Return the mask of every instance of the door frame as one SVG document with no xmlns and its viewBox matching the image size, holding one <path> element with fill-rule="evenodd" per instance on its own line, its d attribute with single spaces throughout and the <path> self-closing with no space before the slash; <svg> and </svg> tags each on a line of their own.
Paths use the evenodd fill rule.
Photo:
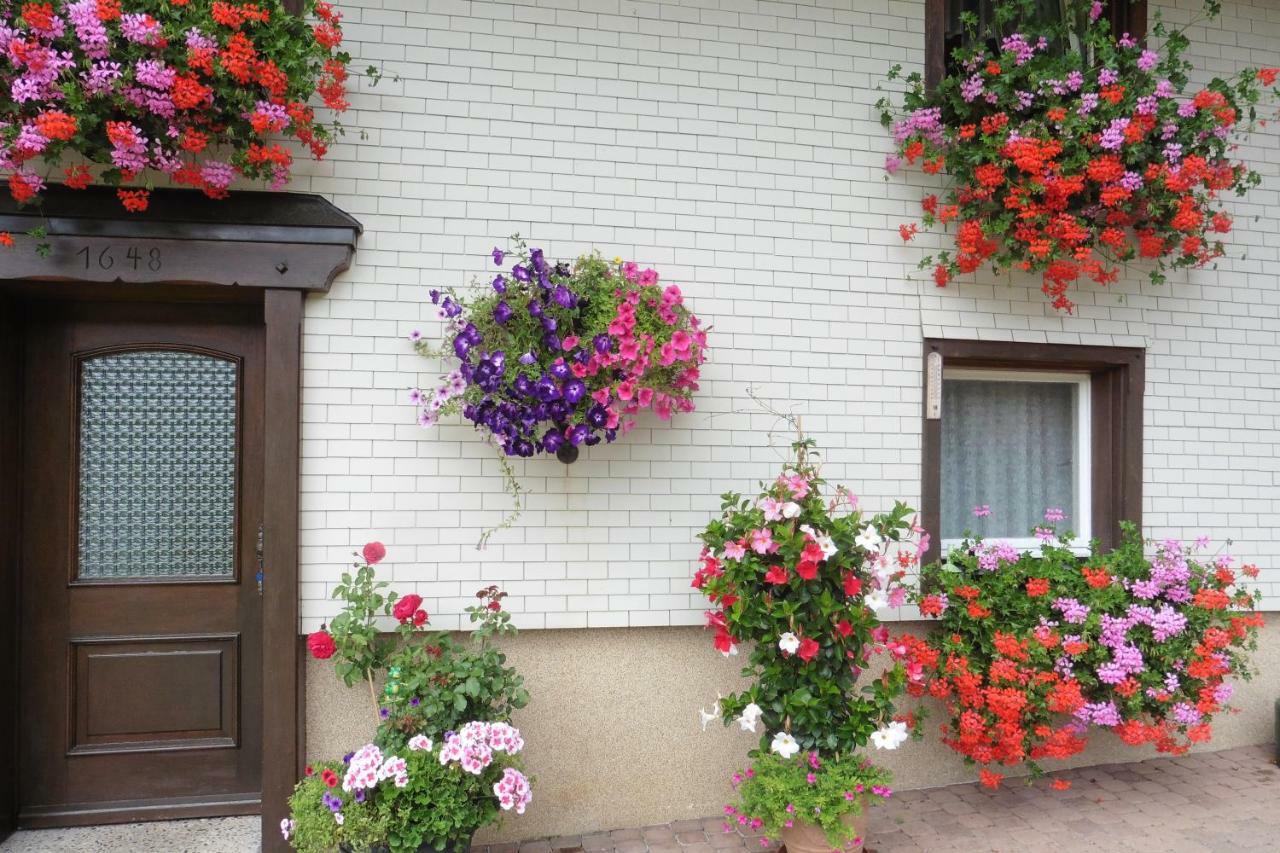
<svg viewBox="0 0 1280 853">
<path fill-rule="evenodd" d="M 20 304 L 24 298 L 80 298 L 157 302 L 252 302 L 261 304 L 264 327 L 263 594 L 263 650 L 261 838 L 264 853 L 288 850 L 278 826 L 288 814 L 287 800 L 303 770 L 305 759 L 304 655 L 299 630 L 299 498 L 302 322 L 306 293 L 327 293 L 334 278 L 351 264 L 362 225 L 321 197 L 307 194 L 240 192 L 218 202 L 192 190 L 155 190 L 147 213 L 122 214 L 111 190 L 99 187 L 77 192 L 51 186 L 40 208 L 22 208 L 0 198 L 0 231 L 12 232 L 16 245 L 5 249 L 5 268 L 0 273 L 0 408 L 14 415 L 0 420 L 0 695 L 14 698 L 0 703 L 0 762 L 15 767 L 20 729 L 17 702 L 21 627 L 18 619 L 21 516 L 21 416 Z M 81 259 L 109 251 L 123 259 L 133 245 L 159 246 L 165 260 L 164 278 L 149 270 L 83 268 Z M 0 841 L 16 828 L 20 773 L 0 774 Z M 40 238 L 28 233 L 43 228 Z"/>
</svg>

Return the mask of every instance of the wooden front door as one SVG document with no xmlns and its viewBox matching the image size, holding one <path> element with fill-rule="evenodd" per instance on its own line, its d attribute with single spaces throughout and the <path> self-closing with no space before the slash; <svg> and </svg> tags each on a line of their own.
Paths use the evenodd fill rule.
<svg viewBox="0 0 1280 853">
<path fill-rule="evenodd" d="M 263 330 L 261 305 L 29 302 L 23 322 L 20 649 L 19 825 L 45 826 L 249 813 L 260 810 L 262 759 L 262 605 L 259 578 L 263 475 Z"/>
</svg>

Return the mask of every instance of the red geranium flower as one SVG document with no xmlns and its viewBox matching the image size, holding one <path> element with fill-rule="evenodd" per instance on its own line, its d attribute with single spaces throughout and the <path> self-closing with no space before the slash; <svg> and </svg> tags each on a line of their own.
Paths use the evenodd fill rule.
<svg viewBox="0 0 1280 853">
<path fill-rule="evenodd" d="M 336 651 L 336 645 L 331 635 L 323 629 L 309 635 L 307 641 L 308 648 L 313 657 L 320 660 L 330 659 Z"/>
</svg>

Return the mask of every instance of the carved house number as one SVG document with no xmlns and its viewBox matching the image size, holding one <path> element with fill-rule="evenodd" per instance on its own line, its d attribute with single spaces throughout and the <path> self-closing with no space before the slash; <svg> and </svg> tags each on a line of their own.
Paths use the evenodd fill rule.
<svg viewBox="0 0 1280 853">
<path fill-rule="evenodd" d="M 75 252 L 76 256 L 83 259 L 83 269 L 88 270 L 92 269 L 111 270 L 119 263 L 122 270 L 135 270 L 146 269 L 157 273 L 162 267 L 162 256 L 160 248 L 131 246 L 125 247 L 108 245 L 100 250 L 86 245 Z"/>
</svg>

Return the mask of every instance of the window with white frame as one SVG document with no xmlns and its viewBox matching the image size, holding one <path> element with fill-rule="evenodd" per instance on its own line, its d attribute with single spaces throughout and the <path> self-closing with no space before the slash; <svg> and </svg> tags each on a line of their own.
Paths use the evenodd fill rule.
<svg viewBox="0 0 1280 853">
<path fill-rule="evenodd" d="M 1073 547 L 1085 549 L 1090 537 L 1091 451 L 1090 374 L 959 368 L 946 371 L 942 385 L 941 472 L 941 538 L 944 549 L 959 542 L 967 532 L 1007 541 L 1025 549 L 1039 546 L 1033 530 L 1045 522 L 1046 511 L 1060 511 L 1066 519 L 1056 524 L 1058 531 L 1074 531 Z"/>
<path fill-rule="evenodd" d="M 921 516 L 932 543 L 925 559 L 935 560 L 970 533 L 1032 549 L 1040 544 L 1033 531 L 1045 523 L 1046 510 L 1060 510 L 1064 519 L 1053 523 L 1058 532 L 1073 532 L 1072 548 L 1083 554 L 1094 539 L 1107 549 L 1119 545 L 1122 521 L 1142 525 L 1144 353 L 1141 348 L 926 338 L 924 342 Z"/>
</svg>

